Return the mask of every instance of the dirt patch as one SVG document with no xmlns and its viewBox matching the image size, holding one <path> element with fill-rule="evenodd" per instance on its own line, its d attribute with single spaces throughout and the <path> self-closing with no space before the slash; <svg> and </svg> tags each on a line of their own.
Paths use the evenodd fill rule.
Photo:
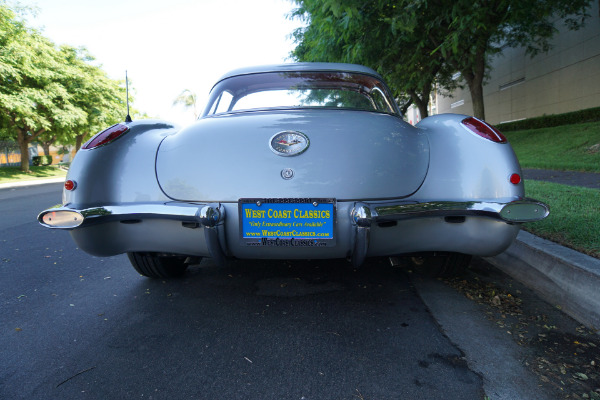
<svg viewBox="0 0 600 400">
<path fill-rule="evenodd" d="M 595 154 L 599 152 L 600 152 L 600 143 L 598 143 L 591 146 L 587 149 L 586 150 L 587 153 L 591 154 Z"/>
</svg>

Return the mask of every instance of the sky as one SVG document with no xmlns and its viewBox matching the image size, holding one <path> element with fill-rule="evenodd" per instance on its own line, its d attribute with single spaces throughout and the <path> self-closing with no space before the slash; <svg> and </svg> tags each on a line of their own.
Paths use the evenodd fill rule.
<svg viewBox="0 0 600 400">
<path fill-rule="evenodd" d="M 135 96 L 134 107 L 152 117 L 164 119 L 183 125 L 193 122 L 193 112 L 181 106 L 173 106 L 174 99 L 185 89 L 193 91 L 198 97 L 198 112 L 202 109 L 209 91 L 218 78 L 230 70 L 247 66 L 290 62 L 289 53 L 295 48 L 290 34 L 301 25 L 301 21 L 285 18 L 296 6 L 289 0 L 20 0 L 21 5 L 38 7 L 37 15 L 28 18 L 29 25 L 42 30 L 43 34 L 58 45 L 67 44 L 75 47 L 84 46 L 112 79 L 124 79 L 126 69 L 129 77 L 131 93 Z"/>
</svg>

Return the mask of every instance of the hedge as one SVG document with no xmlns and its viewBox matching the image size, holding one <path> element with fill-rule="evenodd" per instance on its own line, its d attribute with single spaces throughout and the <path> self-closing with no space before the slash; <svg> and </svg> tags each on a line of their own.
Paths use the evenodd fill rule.
<svg viewBox="0 0 600 400">
<path fill-rule="evenodd" d="M 32 160 L 33 165 L 36 166 L 44 166 L 51 165 L 53 160 L 52 156 L 48 156 L 44 155 L 45 156 L 34 156 Z"/>
<path fill-rule="evenodd" d="M 600 121 L 600 107 L 596 107 L 568 113 L 560 114 L 547 115 L 511 122 L 494 125 L 503 132 L 552 127 L 563 125 Z"/>
</svg>

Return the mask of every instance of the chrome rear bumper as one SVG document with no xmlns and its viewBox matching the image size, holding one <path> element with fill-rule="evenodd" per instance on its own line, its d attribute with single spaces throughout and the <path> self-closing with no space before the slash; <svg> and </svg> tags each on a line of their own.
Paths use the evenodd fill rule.
<svg viewBox="0 0 600 400">
<path fill-rule="evenodd" d="M 441 201 L 440 202 L 371 204 L 366 202 L 356 202 L 351 216 L 358 226 L 369 226 L 373 223 L 418 218 L 456 216 L 483 216 L 498 219 L 510 223 L 523 223 L 541 220 L 549 216 L 549 207 L 543 203 L 532 199 L 523 199 L 505 203 L 495 202 L 463 202 Z M 198 203 L 182 203 L 175 202 L 160 204 L 145 204 L 139 203 L 123 205 L 96 207 L 79 210 L 59 205 L 40 212 L 38 222 L 45 227 L 59 229 L 71 229 L 91 224 L 112 221 L 133 221 L 147 219 L 167 219 L 200 224 L 204 226 L 214 226 L 225 218 L 224 209 L 221 203 L 202 204 Z"/>
<path fill-rule="evenodd" d="M 414 202 L 355 202 L 343 207 L 349 215 L 345 219 L 342 214 L 338 214 L 338 229 L 354 229 L 350 252 L 354 266 L 362 264 L 369 250 L 371 231 L 374 226 L 411 219 L 445 217 L 449 223 L 472 216 L 490 218 L 510 224 L 518 224 L 540 220 L 548 216 L 549 212 L 548 206 L 541 202 L 529 198 L 506 202 L 462 202 L 442 201 L 418 203 Z M 180 221 L 185 228 L 203 228 L 207 248 L 214 259 L 218 262 L 224 261 L 227 247 L 223 242 L 226 214 L 226 204 L 216 203 L 187 203 L 174 202 L 157 204 L 135 204 L 95 207 L 78 210 L 66 206 L 57 206 L 44 211 L 38 215 L 38 221 L 45 227 L 68 230 L 87 227 L 102 223 L 117 221 L 124 224 L 132 224 L 151 219 Z M 235 229 L 230 225 L 229 229 Z"/>
</svg>

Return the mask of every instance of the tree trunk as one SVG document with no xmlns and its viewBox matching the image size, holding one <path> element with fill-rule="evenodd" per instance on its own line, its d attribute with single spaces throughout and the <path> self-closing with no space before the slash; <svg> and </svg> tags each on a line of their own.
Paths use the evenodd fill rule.
<svg viewBox="0 0 600 400">
<path fill-rule="evenodd" d="M 50 156 L 50 149 L 51 145 L 55 143 L 57 137 L 55 136 L 51 137 L 46 140 L 38 140 L 39 144 L 40 143 L 43 150 L 45 156 Z"/>
<path fill-rule="evenodd" d="M 402 115 L 405 115 L 408 109 L 413 103 L 414 102 L 412 98 L 410 98 L 407 102 L 400 107 L 400 108 Z"/>
<path fill-rule="evenodd" d="M 30 134 L 30 129 L 26 126 L 23 128 L 16 127 L 17 133 L 17 141 L 20 149 L 21 155 L 21 164 L 20 171 L 27 173 L 30 171 L 29 164 L 29 151 L 28 151 L 30 143 L 34 141 L 38 137 L 45 132 L 45 129 L 41 129 L 33 134 Z"/>
<path fill-rule="evenodd" d="M 76 136 L 76 149 L 75 147 L 76 152 L 80 150 L 80 149 L 83 144 L 83 140 L 85 136 L 85 134 L 81 134 Z"/>
<path fill-rule="evenodd" d="M 43 142 L 41 145 L 45 156 L 50 156 L 50 143 L 48 142 Z"/>
<path fill-rule="evenodd" d="M 482 120 L 485 120 L 485 112 L 483 90 L 483 82 L 485 75 L 485 51 L 481 50 L 478 50 L 473 64 L 473 69 L 469 71 L 460 71 L 468 84 L 473 106 L 473 116 Z"/>
<path fill-rule="evenodd" d="M 27 130 L 23 129 L 17 129 L 17 141 L 20 149 L 21 157 L 21 163 L 20 170 L 25 173 L 27 173 L 30 171 L 29 164 L 29 152 L 28 150 L 30 141 L 27 136 Z"/>
<path fill-rule="evenodd" d="M 482 81 L 475 81 L 469 85 L 469 89 L 471 96 L 473 107 L 473 116 L 482 120 L 485 120 L 485 112 L 483 92 L 483 86 Z"/>
<path fill-rule="evenodd" d="M 409 90 L 408 92 L 412 99 L 414 104 L 418 107 L 421 119 L 428 117 L 428 108 L 430 89 L 425 89 L 421 95 L 417 94 L 415 90 Z"/>
</svg>

